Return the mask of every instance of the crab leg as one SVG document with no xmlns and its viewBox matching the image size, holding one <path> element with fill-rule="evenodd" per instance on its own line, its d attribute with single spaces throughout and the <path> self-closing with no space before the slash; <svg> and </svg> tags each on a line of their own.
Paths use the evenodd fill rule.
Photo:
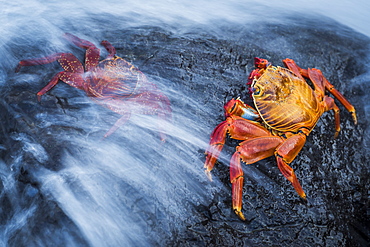
<svg viewBox="0 0 370 247">
<path fill-rule="evenodd" d="M 104 136 L 103 138 L 105 138 L 109 136 L 122 126 L 124 124 L 127 122 L 131 115 L 131 113 L 129 112 L 124 113 L 126 114 L 122 114 L 122 117 L 120 117 L 108 131 Z"/>
<path fill-rule="evenodd" d="M 240 159 L 247 164 L 252 164 L 260 160 L 264 159 L 273 155 L 277 147 L 283 143 L 283 139 L 281 137 L 273 136 L 262 136 L 242 142 L 237 148 L 237 150 L 232 157 L 230 163 L 230 180 L 232 184 L 232 198 L 233 210 L 242 220 L 246 219 L 241 211 L 242 207 L 242 194 L 243 188 L 244 174 L 242 169 Z"/>
<path fill-rule="evenodd" d="M 63 53 L 58 53 L 45 57 L 35 59 L 21 60 L 18 64 L 15 70 L 16 73 L 20 71 L 20 70 L 23 66 L 27 66 L 42 65 L 51 63 L 59 59 Z"/>
<path fill-rule="evenodd" d="M 290 181 L 298 194 L 304 199 L 307 197 L 301 186 L 293 170 L 288 164 L 292 162 L 298 154 L 304 145 L 306 140 L 306 136 L 300 133 L 292 136 L 285 140 L 283 144 L 278 147 L 275 154 L 277 161 L 278 167 L 283 175 Z"/>
<path fill-rule="evenodd" d="M 333 85 L 329 83 L 327 79 L 325 78 L 320 70 L 314 68 L 312 69 L 308 69 L 308 75 L 310 79 L 319 90 L 315 90 L 315 93 L 323 95 L 323 101 L 326 105 L 326 111 L 332 110 L 334 111 L 335 127 L 336 131 L 334 137 L 335 139 L 338 135 L 340 130 L 340 111 L 338 107 L 334 102 L 332 98 L 324 95 L 325 89 L 332 93 L 352 115 L 353 120 L 356 125 L 357 123 L 357 119 L 355 109 L 344 97 L 339 91 L 335 89 Z"/>
<path fill-rule="evenodd" d="M 19 72 L 20 68 L 24 66 L 28 66 L 41 65 L 48 64 L 53 62 L 58 61 L 59 63 L 65 71 L 70 72 L 78 73 L 82 73 L 84 72 L 82 64 L 80 62 L 73 54 L 69 53 L 56 53 L 49 56 L 40 58 L 24 60 L 21 60 L 18 64 L 15 70 L 15 72 Z"/>
<path fill-rule="evenodd" d="M 62 71 L 62 72 L 57 73 L 45 87 L 40 90 L 37 94 L 38 101 L 41 101 L 41 96 L 43 95 L 54 87 L 59 81 L 60 80 L 71 86 L 82 89 L 80 85 L 83 85 L 84 80 L 81 76 L 81 75 L 69 72 Z"/>
<path fill-rule="evenodd" d="M 210 172 L 213 168 L 216 161 L 224 145 L 227 134 L 229 134 L 231 138 L 238 140 L 245 140 L 251 138 L 262 136 L 267 136 L 271 135 L 269 131 L 256 122 L 253 122 L 237 116 L 231 116 L 217 126 L 214 130 L 211 135 L 209 146 L 206 151 L 207 157 L 204 165 L 205 171 L 210 180 L 212 180 Z"/>
<path fill-rule="evenodd" d="M 304 80 L 303 76 L 304 77 L 308 78 L 308 71 L 299 67 L 295 62 L 294 60 L 287 58 L 288 59 L 284 59 L 283 62 L 288 69 L 294 72 L 295 75 L 299 77 L 303 80 Z"/>
<path fill-rule="evenodd" d="M 315 87 L 315 93 L 323 98 L 325 94 L 325 89 L 329 91 L 346 109 L 348 111 L 351 113 L 354 123 L 357 124 L 357 120 L 355 108 L 324 76 L 320 70 L 314 68 L 306 70 L 301 68 L 291 59 L 284 59 L 283 61 L 286 66 L 298 76 L 303 79 L 303 77 L 308 78 L 311 80 Z"/>
<path fill-rule="evenodd" d="M 352 116 L 355 125 L 356 123 L 357 125 L 357 120 L 356 111 L 353 105 L 349 103 L 347 99 L 324 77 L 323 78 L 324 84 L 326 89 L 337 99 L 339 100 L 342 105 L 346 108 L 346 110 L 350 112 Z M 318 72 L 321 73 L 321 71 Z"/>
<path fill-rule="evenodd" d="M 49 56 L 40 58 L 25 60 L 20 61 L 15 71 L 18 72 L 22 66 L 30 66 L 48 64 L 53 62 L 57 60 L 64 70 L 55 75 L 47 85 L 36 94 L 40 102 L 41 96 L 53 88 L 60 80 L 70 85 L 78 88 L 83 89 L 84 81 L 81 75 L 84 71 L 83 67 L 79 60 L 71 53 L 57 53 Z"/>
<path fill-rule="evenodd" d="M 116 55 L 116 51 L 115 47 L 112 46 L 111 43 L 106 40 L 103 40 L 101 43 L 101 45 L 103 45 L 109 53 L 110 54 L 106 57 L 108 58 L 112 58 Z"/>
<path fill-rule="evenodd" d="M 86 71 L 90 71 L 96 67 L 98 65 L 100 56 L 100 50 L 92 43 L 86 40 L 78 38 L 78 37 L 73 35 L 69 33 L 65 33 L 64 37 L 75 45 L 81 48 L 86 49 L 85 58 L 85 69 Z"/>
</svg>

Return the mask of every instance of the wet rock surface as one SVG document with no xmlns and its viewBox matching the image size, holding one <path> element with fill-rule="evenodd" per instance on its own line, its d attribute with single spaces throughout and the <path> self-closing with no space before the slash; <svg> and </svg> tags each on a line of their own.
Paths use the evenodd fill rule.
<svg viewBox="0 0 370 247">
<path fill-rule="evenodd" d="M 368 246 L 370 240 L 369 203 L 369 162 L 368 97 L 370 93 L 368 59 L 370 39 L 328 19 L 292 17 L 285 23 L 262 22 L 257 25 L 242 25 L 229 23 L 212 27 L 201 25 L 185 32 L 174 27 L 142 26 L 138 27 L 110 26 L 93 34 L 77 29 L 64 31 L 93 37 L 94 44 L 106 38 L 116 47 L 118 55 L 131 62 L 158 84 L 171 101 L 173 112 L 173 126 L 185 127 L 184 119 L 190 122 L 190 129 L 185 128 L 183 139 L 171 134 L 163 149 L 155 149 L 159 144 L 154 139 L 149 148 L 145 143 L 146 134 L 158 138 L 155 129 L 148 131 L 130 123 L 114 136 L 102 141 L 101 137 L 116 119 L 116 115 L 91 102 L 81 91 L 60 83 L 38 103 L 34 94 L 60 69 L 56 64 L 25 68 L 17 75 L 8 69 L 3 86 L 1 106 L 1 158 L 1 227 L 7 229 L 6 241 L 9 246 L 37 246 L 52 242 L 56 246 L 66 246 L 71 243 L 80 246 L 93 245 L 71 214 L 63 211 L 55 194 L 48 194 L 39 171 L 47 170 L 51 174 L 63 171 L 67 157 L 86 164 L 86 170 L 95 156 L 88 157 L 89 151 L 100 153 L 109 142 L 115 144 L 120 151 L 137 158 L 143 167 L 137 166 L 132 169 L 148 169 L 155 176 L 149 178 L 149 185 L 120 179 L 110 172 L 120 202 L 130 213 L 130 222 L 135 222 L 135 226 L 144 229 L 142 237 L 127 234 L 128 244 L 142 241 L 157 246 Z M 275 65 L 283 66 L 281 59 L 293 58 L 303 68 L 312 67 L 319 68 L 331 83 L 356 107 L 359 123 L 355 127 L 349 113 L 338 103 L 341 110 L 341 131 L 338 138 L 334 140 L 334 121 L 332 113 L 325 113 L 309 137 L 302 151 L 291 165 L 307 194 L 307 202 L 302 201 L 289 183 L 280 173 L 273 158 L 269 158 L 252 165 L 244 166 L 245 180 L 243 195 L 243 211 L 248 221 L 240 221 L 231 209 L 231 187 L 229 181 L 228 162 L 238 142 L 230 139 L 226 144 L 222 156 L 212 172 L 215 181 L 209 182 L 203 172 L 204 153 L 211 131 L 223 118 L 223 105 L 232 98 L 239 97 L 251 105 L 245 84 L 255 56 L 266 58 Z M 19 48 L 12 50 L 17 60 L 41 56 L 37 48 L 27 49 L 18 44 Z M 184 141 L 190 135 L 199 135 L 201 144 Z M 65 45 L 82 60 L 84 51 Z M 75 188 L 79 186 L 73 177 L 68 177 L 69 185 Z M 17 219 L 19 211 L 29 212 L 23 219 Z M 126 138 L 129 132 L 134 138 Z M 76 194 L 83 193 L 76 188 Z"/>
</svg>

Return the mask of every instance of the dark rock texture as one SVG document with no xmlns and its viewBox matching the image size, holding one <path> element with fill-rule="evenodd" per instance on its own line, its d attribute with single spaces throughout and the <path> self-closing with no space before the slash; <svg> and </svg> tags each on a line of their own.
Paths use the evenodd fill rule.
<svg viewBox="0 0 370 247">
<path fill-rule="evenodd" d="M 230 23 L 210 27 L 199 25 L 186 31 L 174 26 L 151 26 L 125 27 L 125 20 L 119 25 L 108 25 L 112 17 L 93 20 L 105 24 L 103 31 L 86 31 L 82 28 L 72 27 L 67 31 L 97 43 L 106 38 L 116 47 L 118 55 L 131 62 L 158 84 L 171 101 L 173 112 L 173 125 L 176 131 L 169 131 L 168 141 L 160 146 L 156 130 L 140 126 L 140 117 L 130 122 L 106 140 L 99 140 L 119 116 L 91 102 L 81 91 L 60 83 L 44 97 L 41 104 L 37 102 L 35 95 L 61 67 L 56 64 L 23 68 L 20 73 L 14 74 L 10 65 L 4 65 L 1 104 L 1 141 L 0 226 L 4 231 L 4 242 L 10 246 L 94 246 L 87 228 L 67 208 L 61 196 L 63 191 L 48 189 L 47 174 L 62 174 L 70 165 L 71 160 L 87 171 L 104 155 L 107 163 L 101 162 L 101 167 L 123 160 L 127 169 L 134 169 L 133 175 L 120 175 L 119 169 L 110 171 L 100 168 L 100 173 L 91 173 L 91 177 L 107 175 L 116 194 L 110 195 L 110 189 L 104 193 L 116 198 L 127 211 L 117 211 L 117 218 L 124 219 L 143 235 L 138 236 L 121 228 L 129 244 L 149 243 L 154 246 L 368 246 L 370 240 L 369 183 L 370 143 L 368 126 L 370 89 L 368 59 L 370 39 L 329 19 L 292 17 L 281 23 L 263 22 L 243 25 Z M 282 65 L 281 59 L 292 58 L 303 68 L 312 67 L 319 68 L 333 85 L 356 107 L 359 123 L 355 127 L 349 114 L 340 104 L 342 129 L 337 139 L 333 139 L 334 121 L 332 113 L 325 113 L 309 137 L 305 146 L 292 165 L 307 195 L 307 202 L 302 201 L 289 183 L 280 173 L 273 157 L 244 167 L 245 177 L 243 211 L 248 220 L 243 223 L 231 211 L 231 187 L 229 181 L 228 162 L 238 142 L 229 139 L 213 172 L 214 182 L 209 182 L 203 172 L 204 153 L 211 131 L 223 118 L 223 104 L 233 97 L 240 97 L 247 103 L 251 104 L 245 84 L 255 56 L 266 58 L 275 65 Z M 77 178 L 80 174 L 72 173 L 64 178 L 79 201 L 104 212 L 104 206 L 98 203 Z M 46 55 L 44 46 L 51 46 L 47 39 L 29 48 L 14 40 L 15 47 L 9 50 L 14 61 Z M 65 47 L 82 59 L 83 51 L 65 43 Z M 115 147 L 122 156 L 105 153 Z M 103 217 L 101 213 L 90 217 Z"/>
</svg>

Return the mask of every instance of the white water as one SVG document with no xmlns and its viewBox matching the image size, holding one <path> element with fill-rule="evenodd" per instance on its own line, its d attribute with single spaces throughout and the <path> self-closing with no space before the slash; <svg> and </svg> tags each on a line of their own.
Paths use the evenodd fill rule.
<svg viewBox="0 0 370 247">
<path fill-rule="evenodd" d="M 146 140 L 141 145 L 126 148 L 125 144 L 112 141 L 92 143 L 90 139 L 66 136 L 58 137 L 69 141 L 82 150 L 64 151 L 60 161 L 63 165 L 62 170 L 54 171 L 38 166 L 33 175 L 40 184 L 40 193 L 50 200 L 54 200 L 63 211 L 76 225 L 90 246 L 122 246 L 126 244 L 141 246 L 148 244 L 152 236 L 150 232 L 153 219 L 163 218 L 163 213 L 168 222 L 157 225 L 164 228 L 171 227 L 171 220 L 180 221 L 190 213 L 181 208 L 182 198 L 194 200 L 194 204 L 200 204 L 207 199 L 204 184 L 208 183 L 202 171 L 202 160 L 193 152 L 206 147 L 209 135 L 201 124 L 193 121 L 191 108 L 182 110 L 175 109 L 173 119 L 181 126 L 168 124 L 169 145 L 175 145 L 178 153 L 172 153 L 169 147 L 158 147 L 158 138 L 155 134 L 156 126 L 148 126 L 140 119 L 132 119 L 136 127 L 127 127 L 127 132 L 136 131 L 130 136 L 126 136 L 122 133 L 117 135 L 131 143 L 136 140 Z M 1 69 L 11 72 L 19 60 L 66 49 L 60 37 L 64 32 L 73 30 L 77 34 L 85 34 L 84 38 L 98 44 L 101 37 L 88 36 L 86 30 L 103 32 L 106 23 L 94 21 L 96 17 L 109 20 L 116 19 L 117 30 L 133 26 L 150 25 L 164 27 L 169 24 L 178 26 L 177 32 L 190 32 L 194 26 L 199 24 L 208 26 L 211 31 L 214 25 L 227 22 L 238 23 L 258 23 L 259 18 L 279 22 L 285 22 L 284 15 L 293 12 L 323 14 L 370 37 L 370 2 L 366 0 L 356 1 L 283 1 L 260 2 L 256 1 L 185 1 L 181 4 L 177 1 L 86 1 L 2 1 L 0 9 L 0 39 Z M 11 204 L 16 209 L 12 219 L 1 229 L 4 246 L 11 236 L 24 226 L 37 207 L 33 204 L 24 209 L 16 199 L 22 195 L 15 194 Z M 24 154 L 31 154 L 42 166 L 52 162 L 51 157 L 39 143 L 21 134 L 11 138 L 23 142 L 21 155 L 9 167 L 21 166 Z M 5 164 L 1 163 L 1 178 L 6 192 L 11 193 L 15 191 L 13 174 Z M 77 125 L 93 135 L 98 130 L 103 131 L 107 126 L 91 125 L 88 119 L 79 119 Z M 192 99 L 174 92 L 163 90 L 174 99 L 188 100 L 191 106 L 206 113 L 201 104 Z M 64 117 L 49 119 L 40 113 L 39 118 L 45 118 L 44 127 L 57 123 L 70 124 L 73 118 Z M 32 81 L 45 80 L 45 77 L 36 78 L 32 75 L 26 73 L 16 76 L 16 83 L 20 85 Z M 70 103 L 86 103 L 85 98 L 75 97 Z M 87 110 L 91 116 L 96 114 L 94 106 L 89 105 Z M 6 85 L 6 75 L 1 72 L 0 84 Z M 132 193 L 140 193 L 134 199 L 130 198 Z M 69 246 L 78 245 L 71 238 Z M 121 22 L 120 18 L 133 20 Z M 144 211 L 148 213 L 144 215 L 138 214 Z M 40 245 L 48 246 L 40 240 Z M 157 82 L 162 86 L 160 78 Z M 154 131 L 147 134 L 148 129 Z M 29 193 L 35 193 L 30 188 Z"/>
<path fill-rule="evenodd" d="M 210 24 L 214 21 L 226 21 L 244 23 L 248 21 L 254 22 L 259 17 L 263 19 L 271 15 L 286 14 L 297 12 L 304 14 L 316 13 L 329 17 L 366 35 L 370 36 L 370 28 L 367 24 L 370 20 L 368 13 L 370 8 L 370 2 L 363 0 L 354 2 L 349 0 L 335 1 L 307 1 L 303 0 L 297 1 L 278 1 L 274 0 L 267 3 L 260 1 L 209 1 L 205 0 L 180 2 L 167 0 L 155 1 L 111 1 L 106 2 L 94 1 L 46 1 L 31 0 L 26 2 L 3 2 L 1 12 L 3 41 L 20 31 L 30 26 L 39 31 L 40 35 L 53 29 L 63 31 L 64 22 L 69 20 L 71 25 L 79 25 L 86 18 L 107 14 L 119 17 L 126 17 L 133 18 L 132 25 L 151 24 L 161 22 L 170 24 L 177 23 L 184 25 L 190 25 L 194 23 Z"/>
</svg>

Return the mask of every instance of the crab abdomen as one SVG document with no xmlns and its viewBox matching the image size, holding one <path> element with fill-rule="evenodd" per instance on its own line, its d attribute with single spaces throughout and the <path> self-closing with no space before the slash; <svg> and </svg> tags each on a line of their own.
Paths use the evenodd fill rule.
<svg viewBox="0 0 370 247">
<path fill-rule="evenodd" d="M 130 63 L 119 57 L 114 57 L 114 58 L 101 61 L 97 67 L 91 73 L 88 77 L 88 86 L 87 91 L 89 96 L 98 98 L 103 97 L 114 97 L 121 98 L 128 97 L 136 93 L 136 90 L 142 85 L 147 83 L 147 79 L 146 76 Z"/>
<path fill-rule="evenodd" d="M 265 123 L 271 128 L 281 132 L 296 132 L 302 128 L 307 128 L 310 132 L 319 119 L 323 112 L 321 105 L 314 92 L 310 86 L 306 82 L 295 75 L 290 70 L 283 68 L 269 66 L 261 77 L 252 84 L 254 92 L 252 96 L 257 110 Z"/>
</svg>

